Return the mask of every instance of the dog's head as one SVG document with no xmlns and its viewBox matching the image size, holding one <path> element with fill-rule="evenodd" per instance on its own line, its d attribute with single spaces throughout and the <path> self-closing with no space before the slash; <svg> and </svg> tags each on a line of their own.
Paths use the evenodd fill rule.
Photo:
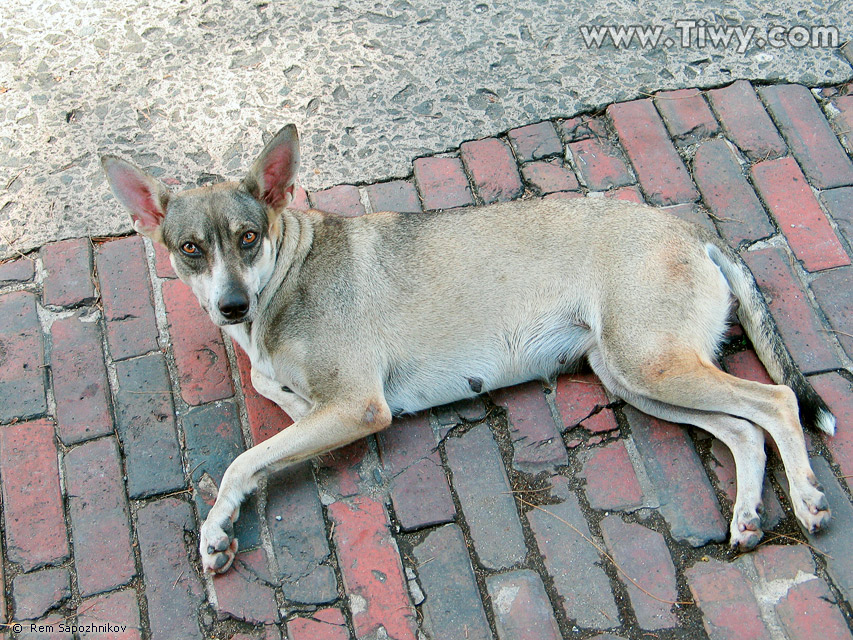
<svg viewBox="0 0 853 640">
<path fill-rule="evenodd" d="M 168 248 L 174 270 L 183 281 L 189 284 L 203 307 L 218 326 L 252 321 L 256 313 L 259 294 L 272 275 L 278 250 L 282 211 L 292 199 L 299 162 L 298 133 L 293 124 L 283 127 L 266 146 L 245 178 L 239 183 L 222 183 L 173 194 L 159 181 L 135 166 L 115 156 L 103 156 L 102 163 L 113 193 L 130 212 L 135 230 Z"/>
</svg>

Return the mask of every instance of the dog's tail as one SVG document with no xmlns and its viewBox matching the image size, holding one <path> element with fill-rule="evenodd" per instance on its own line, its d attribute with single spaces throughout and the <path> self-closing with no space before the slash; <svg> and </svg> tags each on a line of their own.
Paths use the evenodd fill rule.
<svg viewBox="0 0 853 640">
<path fill-rule="evenodd" d="M 783 341 L 765 300 L 751 272 L 738 254 L 722 242 L 715 241 L 707 245 L 708 255 L 722 272 L 730 288 L 740 304 L 737 315 L 759 358 L 774 381 L 792 388 L 799 402 L 800 418 L 803 425 L 813 427 L 831 435 L 835 433 L 836 420 L 826 404 L 796 366 L 791 355 Z"/>
</svg>

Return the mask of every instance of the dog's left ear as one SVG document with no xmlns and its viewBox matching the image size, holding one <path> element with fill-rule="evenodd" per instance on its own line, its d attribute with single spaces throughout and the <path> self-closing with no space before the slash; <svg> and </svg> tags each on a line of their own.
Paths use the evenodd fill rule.
<svg viewBox="0 0 853 640">
<path fill-rule="evenodd" d="M 279 212 L 292 200 L 299 163 L 299 140 L 295 124 L 288 124 L 280 130 L 265 147 L 240 185 L 256 199 L 267 204 L 275 212 Z"/>
<path fill-rule="evenodd" d="M 105 155 L 100 159 L 113 192 L 120 202 L 130 211 L 134 229 L 138 232 L 158 242 L 162 242 L 161 228 L 170 194 L 166 186 L 134 165 L 115 156 Z"/>
</svg>

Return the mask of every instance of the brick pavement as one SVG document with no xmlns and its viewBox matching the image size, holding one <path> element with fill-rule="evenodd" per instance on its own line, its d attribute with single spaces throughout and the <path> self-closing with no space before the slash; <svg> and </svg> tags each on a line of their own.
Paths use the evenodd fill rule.
<svg viewBox="0 0 853 640">
<path fill-rule="evenodd" d="M 332 640 L 626 638 L 850 638 L 853 585 L 853 424 L 851 233 L 850 88 L 754 87 L 740 81 L 717 89 L 668 92 L 564 120 L 534 123 L 495 137 L 463 143 L 457 152 L 415 160 L 410 178 L 358 187 L 344 184 L 315 193 L 299 192 L 295 207 L 313 206 L 351 217 L 378 208 L 414 212 L 526 197 L 615 197 L 664 205 L 717 231 L 743 254 L 761 285 L 792 354 L 840 419 L 836 438 L 808 434 L 816 472 L 832 502 L 835 520 L 826 534 L 804 537 L 790 512 L 777 459 L 771 455 L 764 501 L 772 528 L 756 552 L 733 558 L 724 543 L 734 489 L 733 459 L 723 445 L 704 434 L 657 421 L 610 399 L 591 373 L 561 377 L 552 387 L 531 383 L 398 420 L 387 432 L 293 469 L 245 504 L 237 530 L 242 549 L 230 573 L 212 579 L 198 574 L 197 532 L 226 466 L 240 451 L 288 426 L 291 420 L 251 388 L 246 357 L 212 326 L 160 252 L 139 237 L 59 242 L 0 266 L 0 458 L 3 537 L 0 552 L 0 623 L 27 625 L 21 634 L 3 626 L 0 637 L 73 638 L 61 630 L 29 632 L 29 623 L 127 625 L 125 631 L 102 635 L 81 631 L 78 637 Z M 723 366 L 745 378 L 767 379 L 741 331 L 734 330 L 724 348 Z"/>
</svg>

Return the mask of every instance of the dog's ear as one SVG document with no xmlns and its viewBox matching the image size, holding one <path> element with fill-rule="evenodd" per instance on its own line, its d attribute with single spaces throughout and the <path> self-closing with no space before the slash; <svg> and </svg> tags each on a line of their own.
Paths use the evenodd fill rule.
<svg viewBox="0 0 853 640">
<path fill-rule="evenodd" d="M 134 230 L 158 242 L 162 241 L 161 228 L 170 194 L 168 188 L 160 182 L 132 164 L 113 155 L 105 155 L 100 159 L 113 192 L 120 202 L 131 212 Z"/>
<path fill-rule="evenodd" d="M 248 174 L 242 181 L 241 186 L 256 199 L 267 204 L 275 212 L 281 211 L 292 200 L 299 163 L 299 140 L 295 124 L 288 124 L 279 131 L 265 147 L 252 166 Z"/>
</svg>

